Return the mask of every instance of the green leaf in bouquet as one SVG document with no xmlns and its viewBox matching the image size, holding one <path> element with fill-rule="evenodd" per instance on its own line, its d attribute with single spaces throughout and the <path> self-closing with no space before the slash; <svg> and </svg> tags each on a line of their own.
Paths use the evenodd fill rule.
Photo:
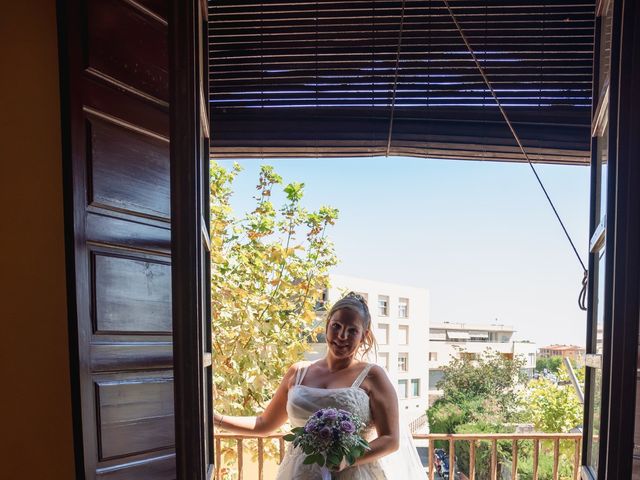
<svg viewBox="0 0 640 480">
<path fill-rule="evenodd" d="M 302 427 L 296 427 L 292 429 L 291 432 L 295 434 L 299 434 L 304 432 L 304 428 Z"/>
<path fill-rule="evenodd" d="M 319 465 L 320 466 L 324 466 L 324 462 L 325 462 L 323 455 L 319 453 L 309 455 L 304 459 L 303 464 L 309 465 L 314 464 L 314 463 Z"/>
<path fill-rule="evenodd" d="M 296 439 L 296 435 L 292 434 L 288 434 L 283 437 L 283 439 L 286 441 L 292 441 Z"/>
<path fill-rule="evenodd" d="M 352 453 L 350 451 L 346 456 L 347 461 L 349 465 L 353 465 L 354 464 L 356 459 Z"/>
<path fill-rule="evenodd" d="M 331 464 L 335 466 L 337 466 L 341 463 L 343 456 L 344 455 L 333 453 L 335 452 L 330 452 L 327 457 L 327 464 Z"/>
<path fill-rule="evenodd" d="M 310 445 L 307 445 L 303 447 L 303 449 L 304 453 L 308 455 L 312 455 L 314 452 L 314 447 Z"/>
</svg>

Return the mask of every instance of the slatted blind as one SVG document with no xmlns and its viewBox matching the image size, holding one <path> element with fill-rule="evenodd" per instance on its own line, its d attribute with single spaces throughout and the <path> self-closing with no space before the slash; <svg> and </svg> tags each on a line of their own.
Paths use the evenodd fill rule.
<svg viewBox="0 0 640 480">
<path fill-rule="evenodd" d="M 248 157 L 410 155 L 422 157 L 524 161 L 442 0 L 373 1 L 275 1 L 267 2 L 209 1 L 210 19 L 210 84 L 212 127 L 211 154 L 215 157 Z M 588 163 L 594 23 L 594 2 L 573 0 L 483 0 L 450 0 L 451 8 L 534 161 L 557 163 Z"/>
</svg>

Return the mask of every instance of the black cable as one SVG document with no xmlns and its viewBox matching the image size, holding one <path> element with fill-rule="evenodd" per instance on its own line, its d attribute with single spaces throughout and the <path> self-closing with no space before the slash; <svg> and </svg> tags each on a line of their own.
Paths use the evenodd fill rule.
<svg viewBox="0 0 640 480">
<path fill-rule="evenodd" d="M 495 92 L 467 39 L 456 18 L 449 4 L 448 0 L 443 0 L 446 7 L 450 15 L 477 67 L 487 87 L 490 91 L 501 113 L 520 149 L 524 157 L 527 161 L 537 181 L 549 203 L 569 242 L 584 272 L 587 272 L 587 270 L 556 208 L 548 193 L 526 151 L 523 146 L 519 137 L 511 123 Z"/>
</svg>

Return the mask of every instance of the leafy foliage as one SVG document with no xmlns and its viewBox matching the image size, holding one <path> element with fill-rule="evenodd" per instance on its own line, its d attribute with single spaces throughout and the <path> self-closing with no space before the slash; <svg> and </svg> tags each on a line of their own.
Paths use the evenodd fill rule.
<svg viewBox="0 0 640 480">
<path fill-rule="evenodd" d="M 522 401 L 525 407 L 526 420 L 533 424 L 536 430 L 551 433 L 568 432 L 573 428 L 583 424 L 583 408 L 571 384 L 556 384 L 546 379 L 542 378 L 531 381 L 527 390 L 522 393 Z"/>
<path fill-rule="evenodd" d="M 455 424 L 475 422 L 502 424 L 514 421 L 519 413 L 517 392 L 525 385 L 526 375 L 522 370 L 525 360 L 505 356 L 498 352 L 487 350 L 480 356 L 460 355 L 443 368 L 443 378 L 436 386 L 443 391 L 443 395 L 428 412 L 432 432 L 435 425 L 432 418 L 437 424 L 442 413 L 437 411 L 447 404 L 459 407 L 465 414 L 460 417 L 453 406 L 445 408 L 452 413 L 452 420 L 457 417 L 464 421 Z"/>
<path fill-rule="evenodd" d="M 557 370 L 558 384 L 544 378 L 526 382 L 526 375 L 521 371 L 523 361 L 506 358 L 495 352 L 488 352 L 478 357 L 462 355 L 444 368 L 444 376 L 437 386 L 444 394 L 427 412 L 432 433 L 512 433 L 515 429 L 514 422 L 532 423 L 537 431 L 552 433 L 568 432 L 574 427 L 582 424 L 582 407 L 568 378 L 567 370 L 560 362 Z M 518 479 L 533 479 L 533 446 L 531 441 L 520 441 L 519 448 Z M 481 441 L 475 445 L 476 480 L 489 480 L 490 443 Z M 573 478 L 572 466 L 575 445 L 573 441 L 560 441 L 559 478 L 563 480 Z M 541 442 L 538 469 L 539 479 L 551 480 L 553 473 L 553 442 Z M 497 441 L 497 451 L 498 471 L 510 472 L 513 454 L 511 441 Z M 469 472 L 470 451 L 469 442 L 456 442 L 456 452 L 457 471 Z M 584 381 L 584 368 L 575 371 L 580 383 Z M 448 442 L 436 442 L 437 446 L 448 451 Z"/>
<path fill-rule="evenodd" d="M 562 364 L 562 357 L 558 356 L 552 356 L 554 357 L 541 358 L 537 358 L 535 370 L 538 372 L 542 373 L 545 369 L 553 374 L 557 374 Z"/>
<path fill-rule="evenodd" d="M 234 216 L 230 203 L 233 182 L 241 168 L 236 164 L 228 170 L 213 162 L 210 171 L 211 278 L 212 360 L 215 366 L 216 409 L 230 415 L 255 415 L 265 407 L 290 365 L 302 359 L 310 341 L 318 334 L 315 306 L 328 284 L 328 269 L 337 263 L 332 243 L 327 239 L 327 229 L 336 222 L 338 212 L 335 208 L 324 206 L 315 211 L 308 211 L 301 206 L 305 184 L 293 182 L 283 186 L 283 179 L 269 166 L 262 166 L 256 188 L 255 205 L 252 211 L 239 218 Z M 278 208 L 271 199 L 276 188 L 282 189 L 284 200 Z"/>
</svg>

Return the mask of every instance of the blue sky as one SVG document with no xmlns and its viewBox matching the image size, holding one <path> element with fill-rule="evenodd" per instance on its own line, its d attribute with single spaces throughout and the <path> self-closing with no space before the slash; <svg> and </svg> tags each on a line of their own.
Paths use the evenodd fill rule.
<svg viewBox="0 0 640 480">
<path fill-rule="evenodd" d="M 552 343 L 585 344 L 586 315 L 577 306 L 582 271 L 528 165 L 491 162 L 472 162 L 391 157 L 390 158 L 250 160 L 237 161 L 245 168 L 236 180 L 232 205 L 238 213 L 250 208 L 260 164 L 272 164 L 285 181 L 305 182 L 304 205 L 310 209 L 327 204 L 340 209 L 340 218 L 330 234 L 341 262 L 333 272 L 378 280 L 427 288 L 431 298 L 430 321 L 437 322 L 502 323 L 516 326 L 518 339 L 535 341 L 540 345 Z M 537 165 L 538 171 L 586 264 L 588 242 L 589 172 L 588 167 Z M 232 161 L 221 161 L 228 167 Z"/>
</svg>

